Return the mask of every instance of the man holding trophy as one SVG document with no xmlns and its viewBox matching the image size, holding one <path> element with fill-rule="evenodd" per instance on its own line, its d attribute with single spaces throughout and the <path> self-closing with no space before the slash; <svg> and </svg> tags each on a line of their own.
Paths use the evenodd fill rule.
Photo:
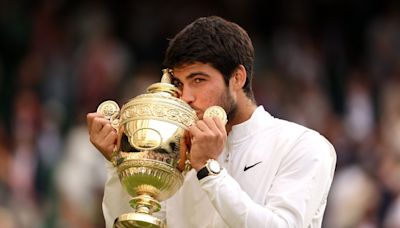
<svg viewBox="0 0 400 228">
<path fill-rule="evenodd" d="M 109 162 L 108 166 L 109 178 L 106 184 L 103 202 L 103 210 L 107 227 L 169 227 L 176 228 L 201 227 L 321 227 L 328 194 L 333 177 L 336 161 L 336 154 L 331 144 L 317 132 L 299 125 L 272 117 L 262 106 L 257 106 L 251 86 L 253 72 L 254 52 L 251 40 L 245 30 L 238 25 L 215 16 L 197 19 L 186 27 L 171 40 L 164 61 L 166 69 L 161 83 L 150 85 L 147 94 L 141 95 L 125 104 L 120 111 L 118 105 L 109 102 L 100 106 L 98 113 L 88 113 L 88 128 L 91 141 Z"/>
</svg>

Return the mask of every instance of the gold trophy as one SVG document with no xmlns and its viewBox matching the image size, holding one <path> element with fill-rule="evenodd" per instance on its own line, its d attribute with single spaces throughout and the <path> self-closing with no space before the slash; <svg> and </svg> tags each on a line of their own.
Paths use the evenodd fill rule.
<svg viewBox="0 0 400 228">
<path fill-rule="evenodd" d="M 116 146 L 112 157 L 112 161 L 117 170 L 121 184 L 132 198 L 130 204 L 134 212 L 121 215 L 115 219 L 114 227 L 141 227 L 162 228 L 166 227 L 163 221 L 151 214 L 160 210 L 160 202 L 169 198 L 181 187 L 184 177 L 184 173 L 191 169 L 185 135 L 188 128 L 198 119 L 194 110 L 180 98 L 181 92 L 172 83 L 169 69 L 164 69 L 161 82 L 150 85 L 147 89 L 147 93 L 138 96 L 130 100 L 120 109 L 115 101 L 106 101 L 100 104 L 97 111 L 110 120 L 111 124 L 117 131 L 118 136 Z M 222 120 L 226 122 L 226 115 L 221 107 L 212 107 L 204 113 L 210 116 L 222 116 Z"/>
</svg>

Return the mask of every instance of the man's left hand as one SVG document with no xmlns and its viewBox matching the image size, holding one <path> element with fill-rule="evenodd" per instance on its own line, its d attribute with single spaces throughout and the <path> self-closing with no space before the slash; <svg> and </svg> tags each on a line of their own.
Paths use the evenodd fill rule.
<svg viewBox="0 0 400 228">
<path fill-rule="evenodd" d="M 189 131 L 191 139 L 190 160 L 192 167 L 197 171 L 203 167 L 209 159 L 217 159 L 222 152 L 224 148 L 227 139 L 227 135 L 226 131 L 225 126 L 222 122 L 217 116 L 212 118 L 205 118 L 202 120 L 197 121 L 194 125 L 189 128 Z"/>
</svg>

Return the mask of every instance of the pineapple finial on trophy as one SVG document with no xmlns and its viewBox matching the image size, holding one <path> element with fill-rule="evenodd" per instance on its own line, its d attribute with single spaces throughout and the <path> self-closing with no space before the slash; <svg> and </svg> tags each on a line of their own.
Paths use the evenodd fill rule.
<svg viewBox="0 0 400 228">
<path fill-rule="evenodd" d="M 161 83 L 167 83 L 172 84 L 172 77 L 171 72 L 172 74 L 172 69 L 168 68 L 164 68 L 166 69 L 162 69 L 163 74 L 161 79 Z"/>
<path fill-rule="evenodd" d="M 173 97 L 180 98 L 181 94 L 181 92 L 177 87 L 172 84 L 172 69 L 168 68 L 166 68 L 162 70 L 163 74 L 159 83 L 155 83 L 149 86 L 147 90 L 150 93 L 160 93 L 166 95 L 172 95 Z"/>
</svg>

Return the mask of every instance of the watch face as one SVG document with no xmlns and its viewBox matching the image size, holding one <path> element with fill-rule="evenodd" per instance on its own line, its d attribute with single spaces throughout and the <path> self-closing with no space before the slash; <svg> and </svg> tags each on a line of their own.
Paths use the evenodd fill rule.
<svg viewBox="0 0 400 228">
<path fill-rule="evenodd" d="M 218 162 L 214 160 L 211 160 L 208 165 L 209 168 L 211 172 L 218 174 L 219 173 L 221 169 L 220 166 Z"/>
</svg>

